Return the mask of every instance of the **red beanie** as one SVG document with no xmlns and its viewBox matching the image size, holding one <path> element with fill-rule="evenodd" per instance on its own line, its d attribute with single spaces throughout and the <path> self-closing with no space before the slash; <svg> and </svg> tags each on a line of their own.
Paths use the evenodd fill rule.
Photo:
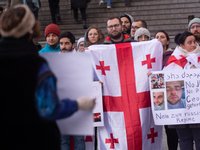
<svg viewBox="0 0 200 150">
<path fill-rule="evenodd" d="M 45 29 L 45 38 L 46 40 L 46 36 L 50 33 L 54 33 L 59 36 L 60 36 L 60 32 L 59 27 L 55 24 L 49 24 Z"/>
</svg>

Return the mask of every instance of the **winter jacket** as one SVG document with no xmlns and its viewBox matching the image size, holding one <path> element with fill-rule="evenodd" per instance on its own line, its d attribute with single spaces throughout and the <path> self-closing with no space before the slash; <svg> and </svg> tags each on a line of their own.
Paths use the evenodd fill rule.
<svg viewBox="0 0 200 150">
<path fill-rule="evenodd" d="M 163 53 L 162 67 L 163 69 L 165 65 L 167 63 L 168 59 L 171 55 L 173 52 L 174 51 L 170 48 L 168 48 L 165 53 Z"/>
<path fill-rule="evenodd" d="M 60 50 L 60 45 L 59 45 L 54 49 L 49 45 L 46 43 L 46 47 L 44 47 L 41 51 L 40 49 L 39 53 L 54 52 L 59 52 Z"/>
<path fill-rule="evenodd" d="M 39 10 L 41 6 L 40 0 L 23 0 L 23 4 L 28 5 L 32 12 L 35 12 Z"/>
<path fill-rule="evenodd" d="M 111 41 L 113 40 L 109 38 L 111 37 L 109 36 L 106 37 L 104 42 L 102 43 L 105 44 L 113 44 L 122 43 L 131 42 L 131 39 L 129 35 L 125 33 L 123 33 L 123 37 L 122 41 L 118 42 Z"/>
<path fill-rule="evenodd" d="M 60 150 L 60 133 L 56 124 L 55 121 L 52 121 L 41 118 L 37 110 L 35 102 L 35 92 L 37 85 L 37 77 L 39 69 L 43 63 L 47 63 L 44 59 L 38 56 L 37 49 L 33 43 L 28 42 L 28 35 L 18 39 L 10 38 L 3 38 L 0 44 L 0 65 L 2 72 L 0 75 L 1 81 L 1 103 L 0 108 L 1 120 L 0 124 L 1 128 L 0 130 L 1 146 L 7 149 L 33 150 L 40 149 L 51 149 Z"/>
</svg>

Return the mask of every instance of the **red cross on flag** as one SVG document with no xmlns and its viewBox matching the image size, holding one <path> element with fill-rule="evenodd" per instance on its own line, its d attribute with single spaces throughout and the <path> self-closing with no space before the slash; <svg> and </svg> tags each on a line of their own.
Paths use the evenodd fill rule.
<svg viewBox="0 0 200 150">
<path fill-rule="evenodd" d="M 162 126 L 155 126 L 150 107 L 150 96 L 147 72 L 150 71 L 156 71 L 161 70 L 162 62 L 162 51 L 163 49 L 161 43 L 156 40 L 151 40 L 153 41 L 128 43 L 104 45 L 96 45 L 89 47 L 92 57 L 94 68 L 99 80 L 103 82 L 104 127 L 98 127 L 98 148 L 101 150 L 108 150 L 112 149 L 119 150 L 158 150 L 162 149 Z"/>
<path fill-rule="evenodd" d="M 169 58 L 165 66 L 164 71 L 174 69 L 189 69 L 191 68 L 191 64 L 193 64 L 196 68 L 200 68 L 200 53 L 197 54 L 193 53 L 188 54 L 187 57 L 183 56 L 183 54 L 179 51 L 178 46 L 177 46 L 172 54 Z"/>
</svg>

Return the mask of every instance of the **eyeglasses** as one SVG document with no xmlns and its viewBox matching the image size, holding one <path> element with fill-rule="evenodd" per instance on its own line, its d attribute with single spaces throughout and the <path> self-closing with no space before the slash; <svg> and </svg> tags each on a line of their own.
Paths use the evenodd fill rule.
<svg viewBox="0 0 200 150">
<path fill-rule="evenodd" d="M 113 27 L 118 28 L 120 24 L 117 24 L 113 25 L 107 26 L 107 28 L 112 29 Z"/>
<path fill-rule="evenodd" d="M 131 26 L 131 29 L 139 29 L 141 27 L 135 26 Z"/>
<path fill-rule="evenodd" d="M 195 25 L 197 26 L 191 26 L 190 29 L 194 29 L 196 27 L 198 30 L 200 27 L 200 25 Z"/>
</svg>

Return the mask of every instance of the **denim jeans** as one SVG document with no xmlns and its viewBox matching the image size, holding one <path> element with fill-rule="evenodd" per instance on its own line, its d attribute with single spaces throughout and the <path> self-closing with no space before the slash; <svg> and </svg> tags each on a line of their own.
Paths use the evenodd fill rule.
<svg viewBox="0 0 200 150">
<path fill-rule="evenodd" d="M 107 0 L 107 6 L 111 6 L 111 0 Z M 99 0 L 102 1 L 106 1 L 104 0 Z"/>
<path fill-rule="evenodd" d="M 74 144 L 74 150 L 85 150 L 85 145 L 84 136 L 73 136 Z M 70 135 L 61 135 L 61 150 L 70 150 Z"/>
</svg>

